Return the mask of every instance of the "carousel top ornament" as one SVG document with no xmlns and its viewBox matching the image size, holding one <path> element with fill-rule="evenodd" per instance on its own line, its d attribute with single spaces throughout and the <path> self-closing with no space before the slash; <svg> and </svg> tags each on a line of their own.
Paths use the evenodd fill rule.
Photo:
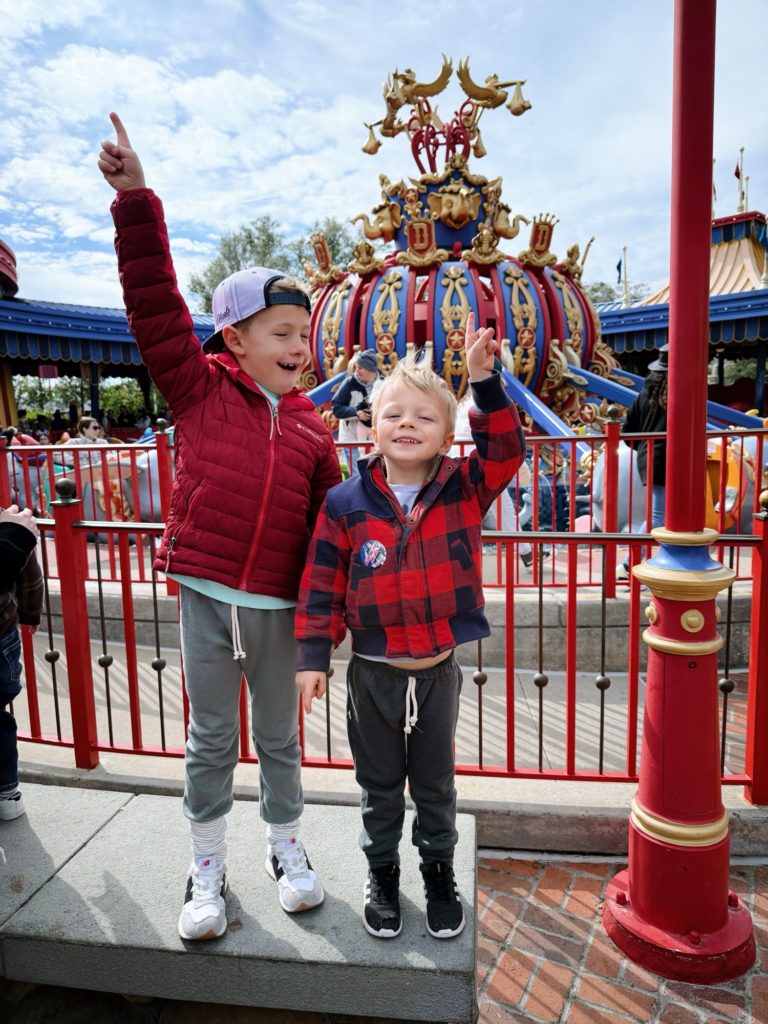
<svg viewBox="0 0 768 1024">
<path fill-rule="evenodd" d="M 583 249 L 572 243 L 562 260 L 550 248 L 558 218 L 551 213 L 515 214 L 502 199 L 502 178 L 472 173 L 468 160 L 486 155 L 478 125 L 484 112 L 504 106 L 516 117 L 532 107 L 522 91 L 525 80 L 502 80 L 494 73 L 478 85 L 465 58 L 454 69 L 465 98 L 449 120 L 442 121 L 433 100 L 446 89 L 454 73 L 453 61 L 444 55 L 438 76 L 425 82 L 410 68 L 388 74 L 384 88 L 385 116 L 369 124 L 365 153 L 377 153 L 383 139 L 406 135 L 420 175 L 393 181 L 381 172 L 378 178 L 380 199 L 370 212 L 351 217 L 353 223 L 362 223 L 362 238 L 354 248 L 352 260 L 342 269 L 333 265 L 322 239 L 312 236 L 318 266 L 306 268 L 314 293 L 311 339 L 314 364 L 302 381 L 308 389 L 345 369 L 356 351 L 373 350 L 384 374 L 410 351 L 419 350 L 461 398 L 469 385 L 463 341 L 468 314 L 474 310 L 479 322 L 495 328 L 502 361 L 536 399 L 572 427 L 585 423 L 598 407 L 584 402 L 582 368 L 609 377 L 618 364 L 600 340 L 599 319 L 580 283 L 591 238 Z M 518 243 L 518 255 L 504 252 L 505 245 L 517 237 L 524 223 L 531 233 L 526 245 Z"/>
<path fill-rule="evenodd" d="M 500 81 L 495 73 L 486 77 L 483 85 L 478 85 L 471 77 L 468 58 L 458 64 L 456 74 L 467 98 L 447 124 L 443 122 L 428 100 L 445 91 L 453 72 L 453 62 L 444 55 L 440 74 L 431 82 L 419 82 L 415 73 L 410 67 L 401 72 L 396 70 L 388 75 L 383 90 L 386 112 L 383 118 L 365 125 L 370 132 L 362 150 L 371 155 L 377 153 L 382 143 L 376 136 L 375 129 L 385 138 L 393 138 L 403 132 L 408 133 L 414 158 L 422 174 L 427 173 L 426 162 L 431 173 L 438 171 L 438 153 L 442 148 L 446 165 L 454 155 L 460 154 L 466 163 L 471 152 L 477 159 L 486 155 L 479 128 L 479 122 L 485 109 L 494 109 L 504 104 L 508 97 L 507 88 L 516 87 L 507 108 L 513 116 L 520 116 L 532 107 L 530 102 L 523 97 L 522 90 L 525 80 Z M 400 116 L 403 107 L 411 108 L 406 119 Z"/>
</svg>

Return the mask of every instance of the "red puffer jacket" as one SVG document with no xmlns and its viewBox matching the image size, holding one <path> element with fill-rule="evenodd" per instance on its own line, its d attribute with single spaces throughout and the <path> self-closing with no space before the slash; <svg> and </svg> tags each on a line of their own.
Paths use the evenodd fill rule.
<svg viewBox="0 0 768 1024">
<path fill-rule="evenodd" d="M 326 491 L 341 479 L 333 438 L 308 398 L 295 389 L 282 397 L 275 409 L 230 353 L 205 356 L 193 329 L 191 318 L 176 285 L 161 202 L 150 189 L 121 191 L 112 205 L 119 269 L 130 326 L 153 380 L 173 411 L 175 422 L 176 477 L 167 524 L 155 564 L 156 569 L 215 581 L 242 591 L 295 600 L 312 528 Z"/>
</svg>

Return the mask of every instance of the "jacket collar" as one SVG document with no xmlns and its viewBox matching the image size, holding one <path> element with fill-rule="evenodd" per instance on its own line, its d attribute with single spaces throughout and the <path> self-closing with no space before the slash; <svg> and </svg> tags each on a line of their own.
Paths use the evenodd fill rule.
<svg viewBox="0 0 768 1024">
<path fill-rule="evenodd" d="M 419 504 L 426 509 L 432 505 L 447 481 L 451 477 L 458 467 L 458 461 L 447 456 L 438 456 L 432 469 L 419 492 Z M 367 459 L 359 461 L 358 466 L 360 475 L 366 489 L 372 489 L 378 491 L 386 496 L 390 502 L 397 502 L 389 486 L 386 475 L 384 461 L 380 455 L 372 455 Z"/>
<path fill-rule="evenodd" d="M 266 396 L 249 375 L 245 372 L 232 354 L 227 351 L 210 354 L 205 357 L 221 372 L 227 374 L 234 383 L 244 387 L 266 399 Z M 296 408 L 315 409 L 314 405 L 304 392 L 297 388 L 293 388 L 279 399 L 279 405 Z"/>
</svg>

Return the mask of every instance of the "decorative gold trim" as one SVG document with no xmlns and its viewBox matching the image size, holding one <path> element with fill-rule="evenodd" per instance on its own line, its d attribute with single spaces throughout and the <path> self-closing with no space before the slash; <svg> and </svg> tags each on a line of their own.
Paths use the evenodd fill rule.
<svg viewBox="0 0 768 1024">
<path fill-rule="evenodd" d="M 636 799 L 632 800 L 630 818 L 636 828 L 655 839 L 679 846 L 698 846 L 713 845 L 722 841 L 728 834 L 728 816 L 727 811 L 716 821 L 698 825 L 690 825 L 672 821 L 655 815 L 643 808 Z"/>
<path fill-rule="evenodd" d="M 663 653 L 673 654 L 683 656 L 702 656 L 714 653 L 721 649 L 724 643 L 723 637 L 717 636 L 710 641 L 692 642 L 687 642 L 680 640 L 675 640 L 654 634 L 647 628 L 643 633 L 643 639 L 648 646 Z"/>
<path fill-rule="evenodd" d="M 633 568 L 633 574 L 642 583 L 649 587 L 655 596 L 670 600 L 692 603 L 713 599 L 719 592 L 729 587 L 736 577 L 736 572 L 723 566 L 709 571 L 690 571 L 655 568 L 644 561 Z"/>
<path fill-rule="evenodd" d="M 712 546 L 719 539 L 719 533 L 713 529 L 705 528 L 698 532 L 685 532 L 679 533 L 668 530 L 664 527 L 657 527 L 650 531 L 655 540 L 660 544 L 675 546 Z"/>
<path fill-rule="evenodd" d="M 651 602 L 645 607 L 645 616 L 648 622 L 652 625 L 657 622 L 659 615 L 658 610 L 654 604 Z"/>
<path fill-rule="evenodd" d="M 684 612 L 680 617 L 680 622 L 683 629 L 691 633 L 697 633 L 703 628 L 705 621 L 703 614 L 698 609 L 691 609 Z"/>
</svg>

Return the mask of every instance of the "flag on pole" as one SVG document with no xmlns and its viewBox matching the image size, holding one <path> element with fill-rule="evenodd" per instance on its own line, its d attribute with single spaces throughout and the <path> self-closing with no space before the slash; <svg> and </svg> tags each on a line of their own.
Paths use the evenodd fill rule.
<svg viewBox="0 0 768 1024">
<path fill-rule="evenodd" d="M 622 259 L 621 256 L 616 266 L 617 274 L 617 284 L 621 284 L 622 268 Z"/>
<path fill-rule="evenodd" d="M 735 167 L 734 174 L 737 179 L 741 179 L 741 170 L 738 162 L 737 162 Z"/>
</svg>

